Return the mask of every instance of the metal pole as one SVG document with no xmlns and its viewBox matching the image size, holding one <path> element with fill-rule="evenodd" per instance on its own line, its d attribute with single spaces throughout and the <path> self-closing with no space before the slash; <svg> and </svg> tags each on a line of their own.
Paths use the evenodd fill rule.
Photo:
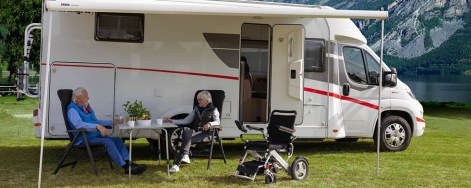
<svg viewBox="0 0 471 188">
<path fill-rule="evenodd" d="M 377 136 L 377 156 L 376 175 L 379 176 L 380 174 L 380 141 L 381 113 L 382 109 L 381 105 L 382 93 L 382 79 L 383 71 L 382 66 L 383 60 L 383 56 L 384 36 L 384 20 L 381 20 L 381 40 L 380 59 L 380 67 L 379 86 L 378 106 L 378 117 Z"/>
<path fill-rule="evenodd" d="M 50 15 L 48 27 L 48 43 L 46 61 L 46 70 L 45 85 L 43 99 L 43 106 L 42 104 L 43 109 L 41 127 L 41 138 L 40 159 L 39 169 L 38 182 L 38 188 L 42 187 L 41 186 L 42 167 L 43 161 L 44 140 L 45 129 L 46 123 L 46 114 L 48 110 L 48 106 L 47 106 L 49 98 L 49 85 L 50 65 L 49 61 L 50 63 L 51 40 L 52 20 L 53 16 L 51 15 Z"/>
</svg>

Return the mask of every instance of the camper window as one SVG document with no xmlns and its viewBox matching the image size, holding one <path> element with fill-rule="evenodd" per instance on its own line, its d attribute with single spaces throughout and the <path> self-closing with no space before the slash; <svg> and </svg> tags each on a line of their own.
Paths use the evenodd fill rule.
<svg viewBox="0 0 471 188">
<path fill-rule="evenodd" d="M 305 42 L 305 67 L 304 71 L 307 72 L 323 72 L 324 70 L 323 52 L 324 46 L 324 41 L 323 41 L 316 39 L 306 39 Z"/>
<path fill-rule="evenodd" d="M 368 84 L 365 67 L 363 59 L 362 49 L 351 47 L 345 47 L 343 50 L 343 54 L 345 63 L 345 67 L 348 74 L 348 77 L 354 82 L 362 84 Z"/>
<path fill-rule="evenodd" d="M 369 84 L 372 85 L 379 85 L 379 81 L 380 69 L 379 64 L 369 53 L 365 52 L 366 59 L 367 63 L 368 73 Z"/>
<path fill-rule="evenodd" d="M 96 18 L 95 39 L 99 41 L 106 41 L 129 42 L 143 42 L 144 32 L 144 14 L 131 14 L 109 13 L 97 13 Z"/>
</svg>

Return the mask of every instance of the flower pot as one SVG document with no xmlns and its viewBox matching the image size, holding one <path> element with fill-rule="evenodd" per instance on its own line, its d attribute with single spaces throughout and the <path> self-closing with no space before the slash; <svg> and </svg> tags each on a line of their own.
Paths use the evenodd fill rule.
<svg viewBox="0 0 471 188">
<path fill-rule="evenodd" d="M 140 125 L 151 125 L 151 120 L 137 120 L 137 124 Z"/>
</svg>

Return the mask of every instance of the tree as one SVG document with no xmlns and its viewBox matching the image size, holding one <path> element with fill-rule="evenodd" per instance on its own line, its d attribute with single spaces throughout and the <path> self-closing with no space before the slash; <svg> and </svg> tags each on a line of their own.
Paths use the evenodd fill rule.
<svg viewBox="0 0 471 188">
<path fill-rule="evenodd" d="M 11 72 L 10 73 L 8 81 L 13 82 L 16 70 L 19 65 L 23 63 L 23 54 L 24 32 L 25 27 L 31 23 L 36 23 L 41 21 L 41 12 L 42 0 L 1 0 L 0 7 L 0 16 L 1 24 L 0 28 L 6 29 L 6 37 L 2 38 L 0 36 L 0 50 L 3 50 L 3 55 L 0 54 L 0 62 L 8 64 L 7 70 Z M 33 46 L 30 57 L 30 63 L 39 64 L 39 44 L 37 41 Z M 36 33 L 34 38 L 39 39 L 40 36 Z"/>
</svg>

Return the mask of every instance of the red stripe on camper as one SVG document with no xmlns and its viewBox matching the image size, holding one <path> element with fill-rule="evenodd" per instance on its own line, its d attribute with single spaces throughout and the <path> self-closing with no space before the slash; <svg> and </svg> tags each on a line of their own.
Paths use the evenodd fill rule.
<svg viewBox="0 0 471 188">
<path fill-rule="evenodd" d="M 78 67 L 93 68 L 115 68 L 112 66 L 102 66 L 88 65 L 84 65 L 68 64 L 63 64 L 58 63 L 51 65 L 53 66 L 57 66 L 72 67 Z"/>
<path fill-rule="evenodd" d="M 425 120 L 418 117 L 416 117 L 416 121 L 418 122 L 422 122 L 425 123 Z"/>
<path fill-rule="evenodd" d="M 145 71 L 158 72 L 170 73 L 179 74 L 191 75 L 198 76 L 210 77 L 217 78 L 233 80 L 239 80 L 239 78 L 237 77 L 221 75 L 211 74 L 207 74 L 191 72 L 176 71 L 168 70 L 155 69 L 141 68 L 120 67 L 118 67 L 118 68 L 118 69 L 135 70 Z"/>
<path fill-rule="evenodd" d="M 338 95 L 340 94 L 331 93 L 333 92 L 328 92 L 311 88 L 304 87 L 304 91 L 318 94 L 328 96 L 355 103 L 377 110 L 378 108 L 378 106 L 374 104 L 363 101 L 349 97 Z"/>
<path fill-rule="evenodd" d="M 208 77 L 224 79 L 235 80 L 239 80 L 239 77 L 221 75 L 211 74 L 207 74 L 191 72 L 176 71 L 168 70 L 154 69 L 142 68 L 122 67 L 117 67 L 117 69 L 132 70 L 146 71 L 157 72 L 170 73 L 177 74 L 181 74 L 199 76 Z M 87 65 L 67 64 L 53 64 L 53 66 L 57 66 L 76 67 L 95 68 L 115 68 L 112 66 L 99 66 Z M 47 65 L 43 63 L 43 64 L 40 65 Z"/>
</svg>

